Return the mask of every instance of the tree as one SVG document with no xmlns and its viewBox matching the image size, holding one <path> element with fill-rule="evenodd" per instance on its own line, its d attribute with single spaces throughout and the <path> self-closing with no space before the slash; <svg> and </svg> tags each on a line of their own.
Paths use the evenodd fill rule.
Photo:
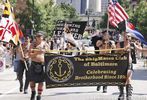
<svg viewBox="0 0 147 100">
<path fill-rule="evenodd" d="M 26 29 L 29 28 L 29 29 L 32 28 L 32 18 L 34 22 L 34 25 L 35 31 L 42 30 L 46 32 L 47 32 L 46 36 L 52 35 L 57 20 L 73 20 L 77 19 L 76 10 L 70 5 L 64 4 L 58 5 L 54 5 L 54 4 L 53 0 L 49 0 L 45 2 L 41 2 L 41 0 L 38 1 L 40 2 L 35 2 L 35 6 L 33 8 L 33 5 L 32 0 L 28 0 L 27 2 L 27 6 L 25 10 L 21 10 L 21 12 L 16 15 L 21 18 L 21 23 L 24 23 L 25 27 L 26 25 Z M 33 14 L 33 19 L 32 17 Z"/>
<path fill-rule="evenodd" d="M 147 4 L 146 0 L 142 0 L 138 5 L 136 8 L 136 9 L 133 15 L 135 15 L 131 17 L 130 22 L 131 20 L 133 24 L 134 23 L 135 26 L 136 24 L 136 28 L 146 37 L 147 40 L 147 34 L 146 36 L 147 28 Z"/>
<path fill-rule="evenodd" d="M 100 28 L 102 28 L 106 29 L 107 27 L 108 18 L 108 14 L 106 12 L 104 16 L 102 16 L 102 20 L 100 24 Z M 109 29 L 114 29 L 116 27 L 114 27 L 109 24 Z"/>
<path fill-rule="evenodd" d="M 64 19 L 69 20 L 76 20 L 78 16 L 77 17 L 76 12 L 75 8 L 74 8 L 70 5 L 69 4 L 61 3 L 61 5 L 59 5 L 59 10 L 60 8 L 63 12 L 65 17 Z"/>
<path fill-rule="evenodd" d="M 104 16 L 102 16 L 102 20 L 100 24 L 100 28 L 107 28 L 108 15 L 106 12 Z"/>
</svg>

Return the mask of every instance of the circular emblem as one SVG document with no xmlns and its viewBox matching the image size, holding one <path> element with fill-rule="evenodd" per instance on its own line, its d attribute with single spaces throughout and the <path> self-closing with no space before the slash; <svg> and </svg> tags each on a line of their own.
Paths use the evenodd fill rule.
<svg viewBox="0 0 147 100">
<path fill-rule="evenodd" d="M 1 60 L 0 62 L 0 67 L 2 67 L 3 66 L 3 62 Z"/>
<path fill-rule="evenodd" d="M 47 68 L 48 77 L 53 81 L 59 83 L 65 82 L 69 80 L 72 76 L 74 72 L 74 70 L 73 63 L 68 59 L 64 57 L 55 57 L 55 58 L 49 61 Z"/>
</svg>

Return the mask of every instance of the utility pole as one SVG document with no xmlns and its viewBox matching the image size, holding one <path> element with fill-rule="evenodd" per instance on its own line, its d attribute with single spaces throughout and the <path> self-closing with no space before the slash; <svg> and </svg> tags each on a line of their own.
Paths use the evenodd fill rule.
<svg viewBox="0 0 147 100">
<path fill-rule="evenodd" d="M 89 0 L 86 0 L 86 14 L 88 18 L 87 26 L 89 26 L 89 19 L 90 15 L 89 4 Z"/>
<path fill-rule="evenodd" d="M 89 18 L 90 16 L 89 9 L 86 9 L 87 21 L 87 26 L 89 26 Z"/>
</svg>

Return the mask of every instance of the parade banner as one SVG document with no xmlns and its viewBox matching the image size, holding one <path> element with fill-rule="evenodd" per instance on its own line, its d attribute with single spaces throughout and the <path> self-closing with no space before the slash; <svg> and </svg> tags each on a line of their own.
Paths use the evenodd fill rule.
<svg viewBox="0 0 147 100">
<path fill-rule="evenodd" d="M 74 39 L 82 39 L 83 34 L 86 26 L 87 25 L 87 21 L 80 21 L 66 22 L 62 20 L 58 20 L 60 21 L 57 21 L 56 26 L 54 33 L 54 35 L 58 36 L 62 36 L 63 35 L 63 31 L 65 24 L 65 23 L 69 26 L 70 30 L 73 35 Z"/>
<path fill-rule="evenodd" d="M 70 56 L 65 56 L 56 54 L 46 53 L 45 56 L 45 60 L 46 84 L 46 88 L 68 87 L 87 86 L 107 85 L 110 86 L 125 85 L 127 72 L 128 66 L 129 65 L 128 58 L 128 53 L 117 54 L 99 55 L 101 54 L 97 55 L 92 54 L 88 55 Z"/>
</svg>

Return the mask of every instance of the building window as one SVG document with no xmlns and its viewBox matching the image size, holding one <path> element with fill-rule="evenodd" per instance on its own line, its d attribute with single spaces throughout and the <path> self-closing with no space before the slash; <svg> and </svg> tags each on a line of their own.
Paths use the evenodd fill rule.
<svg viewBox="0 0 147 100">
<path fill-rule="evenodd" d="M 83 14 L 85 14 L 86 8 L 86 0 L 81 0 L 81 9 L 80 13 Z"/>
<path fill-rule="evenodd" d="M 71 5 L 73 1 L 74 0 L 70 0 Z"/>
</svg>

